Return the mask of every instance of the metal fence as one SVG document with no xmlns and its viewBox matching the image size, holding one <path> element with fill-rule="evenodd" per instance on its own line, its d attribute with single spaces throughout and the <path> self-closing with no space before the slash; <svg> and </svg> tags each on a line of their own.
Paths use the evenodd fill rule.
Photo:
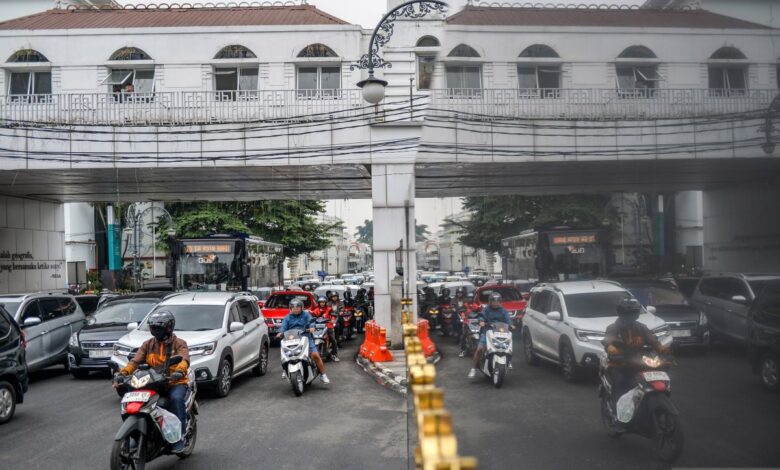
<svg viewBox="0 0 780 470">
<path fill-rule="evenodd" d="M 471 89 L 438 89 L 431 92 L 428 114 L 446 114 L 453 111 L 492 118 L 567 119 L 603 119 L 632 118 L 636 119 L 675 118 L 730 114 L 765 110 L 779 91 L 774 89 L 747 90 L 695 89 Z"/>
</svg>

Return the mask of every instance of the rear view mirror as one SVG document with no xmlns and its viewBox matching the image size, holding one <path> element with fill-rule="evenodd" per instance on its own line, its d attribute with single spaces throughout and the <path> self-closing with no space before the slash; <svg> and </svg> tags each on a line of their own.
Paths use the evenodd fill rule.
<svg viewBox="0 0 780 470">
<path fill-rule="evenodd" d="M 127 328 L 128 331 L 132 331 L 138 328 L 138 322 L 130 322 L 132 323 L 128 323 Z"/>
<path fill-rule="evenodd" d="M 244 328 L 244 323 L 240 322 L 231 322 L 229 326 L 229 332 L 233 332 L 242 331 Z"/>
<path fill-rule="evenodd" d="M 38 325 L 42 323 L 41 319 L 38 317 L 29 317 L 25 319 L 23 323 L 23 327 L 29 327 Z"/>
<path fill-rule="evenodd" d="M 549 320 L 556 321 L 560 321 L 562 320 L 562 316 L 560 312 L 558 311 L 551 311 L 546 314 L 546 315 Z"/>
<path fill-rule="evenodd" d="M 648 313 L 652 314 L 656 314 L 657 312 L 657 310 L 655 306 L 647 306 L 646 309 Z"/>
<path fill-rule="evenodd" d="M 745 296 L 741 295 L 735 295 L 731 297 L 731 299 L 733 302 L 742 303 L 747 303 L 747 299 Z"/>
</svg>

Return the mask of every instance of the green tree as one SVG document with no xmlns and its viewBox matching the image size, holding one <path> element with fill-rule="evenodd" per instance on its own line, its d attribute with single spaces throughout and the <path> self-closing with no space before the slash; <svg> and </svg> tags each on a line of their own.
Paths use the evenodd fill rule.
<svg viewBox="0 0 780 470">
<path fill-rule="evenodd" d="M 426 239 L 430 233 L 429 229 L 428 231 L 428 226 L 424 224 L 417 224 L 415 228 L 416 232 L 416 241 L 422 241 Z"/>
<path fill-rule="evenodd" d="M 363 225 L 356 228 L 355 235 L 358 242 L 370 245 L 372 245 L 373 241 L 373 221 L 366 219 Z"/>
</svg>

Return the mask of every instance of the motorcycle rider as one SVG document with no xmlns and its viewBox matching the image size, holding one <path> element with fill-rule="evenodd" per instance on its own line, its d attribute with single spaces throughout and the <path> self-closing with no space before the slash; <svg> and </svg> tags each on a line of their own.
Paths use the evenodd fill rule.
<svg viewBox="0 0 780 470">
<path fill-rule="evenodd" d="M 660 354 L 665 355 L 670 353 L 669 349 L 662 345 L 650 329 L 638 320 L 642 310 L 641 304 L 635 298 L 624 298 L 617 304 L 616 309 L 618 317 L 615 322 L 607 327 L 603 343 L 606 349 L 608 361 L 608 376 L 613 388 L 612 396 L 615 403 L 623 395 L 636 385 L 635 380 L 636 370 L 620 360 L 617 356 L 630 355 L 641 351 L 644 346 L 651 346 Z"/>
<path fill-rule="evenodd" d="M 441 306 L 449 305 L 451 300 L 450 295 L 450 289 L 445 287 L 444 289 L 443 287 L 438 298 L 438 304 Z"/>
<path fill-rule="evenodd" d="M 424 296 L 423 301 L 420 306 L 421 310 L 421 317 L 428 319 L 428 308 L 436 308 L 438 305 L 438 300 L 434 290 L 431 286 L 427 286 L 423 288 Z"/>
<path fill-rule="evenodd" d="M 182 428 L 182 438 L 172 446 L 172 450 L 175 454 L 184 450 L 184 435 L 186 430 L 187 416 L 185 398 L 189 382 L 187 375 L 190 360 L 188 347 L 185 341 L 179 338 L 173 333 L 175 325 L 175 317 L 170 311 L 162 310 L 152 314 L 147 323 L 150 332 L 153 337 L 145 341 L 134 356 L 115 378 L 113 388 L 117 388 L 124 378 L 130 375 L 142 364 L 147 364 L 151 367 L 159 370 L 167 365 L 169 359 L 174 356 L 182 356 L 182 361 L 168 368 L 167 372 L 170 379 L 167 392 L 170 405 L 170 411 L 179 418 Z"/>
<path fill-rule="evenodd" d="M 328 291 L 327 294 L 328 301 L 327 305 L 331 310 L 331 314 L 334 318 L 336 325 L 336 334 L 337 338 L 341 338 L 343 335 L 343 325 L 340 314 L 344 306 L 344 304 L 340 301 L 338 292 Z"/>
<path fill-rule="evenodd" d="M 329 322 L 333 322 L 334 318 L 331 314 L 331 310 L 327 303 L 327 299 L 322 296 L 318 298 L 316 306 L 312 309 L 311 313 L 315 318 L 324 317 Z M 328 339 L 333 346 L 332 360 L 335 362 L 340 362 L 338 355 L 338 346 L 333 328 L 328 328 L 327 333 Z"/>
<path fill-rule="evenodd" d="M 343 303 L 345 307 L 354 307 L 355 303 L 355 301 L 352 296 L 351 292 L 349 290 L 345 290 L 344 295 L 344 299 Z"/>
<path fill-rule="evenodd" d="M 304 331 L 304 336 L 308 339 L 309 345 L 309 353 L 312 359 L 320 373 L 320 380 L 325 384 L 329 384 L 330 381 L 325 373 L 325 369 L 323 361 L 318 352 L 311 334 L 315 330 L 311 326 L 313 321 L 310 313 L 304 310 L 302 300 L 295 299 L 290 302 L 290 311 L 285 317 L 280 327 L 280 331 L 277 335 L 277 339 L 281 339 L 286 331 L 293 329 L 300 329 Z M 286 380 L 287 378 L 286 372 L 283 372 L 282 378 Z"/>
<path fill-rule="evenodd" d="M 510 325 L 510 330 L 514 330 L 514 326 L 511 325 L 511 319 L 508 312 L 501 304 L 501 295 L 497 292 L 493 292 L 490 296 L 488 305 L 486 305 L 479 315 L 480 325 L 482 329 L 480 334 L 479 345 L 474 353 L 472 367 L 468 374 L 468 378 L 475 378 L 477 373 L 482 354 L 486 347 L 486 338 L 485 327 L 497 323 L 505 323 Z M 512 367 L 511 362 L 507 365 L 511 369 Z"/>
</svg>

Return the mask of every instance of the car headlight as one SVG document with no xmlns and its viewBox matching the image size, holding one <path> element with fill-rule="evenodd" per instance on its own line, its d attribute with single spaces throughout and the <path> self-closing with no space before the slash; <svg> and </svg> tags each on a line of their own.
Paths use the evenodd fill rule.
<svg viewBox="0 0 780 470">
<path fill-rule="evenodd" d="M 708 324 L 708 320 L 706 314 L 705 316 L 704 312 L 700 312 L 699 323 L 701 325 L 706 325 Z"/>
<path fill-rule="evenodd" d="M 653 334 L 659 339 L 670 335 L 671 331 L 669 325 L 665 324 L 653 330 Z"/>
<path fill-rule="evenodd" d="M 216 342 L 206 343 L 207 344 L 196 345 L 189 347 L 189 354 L 192 358 L 192 356 L 207 356 L 212 354 L 215 352 L 217 344 Z"/>
<path fill-rule="evenodd" d="M 70 337 L 69 342 L 69 346 L 71 346 L 75 348 L 79 348 L 78 333 L 79 332 L 74 332 Z"/>
<path fill-rule="evenodd" d="M 578 340 L 583 341 L 591 341 L 598 342 L 603 341 L 605 337 L 605 333 L 596 331 L 584 330 L 575 330 L 575 334 Z"/>
<path fill-rule="evenodd" d="M 133 348 L 127 345 L 119 343 L 114 344 L 113 353 L 116 356 L 122 356 L 126 357 L 133 353 Z"/>
</svg>

